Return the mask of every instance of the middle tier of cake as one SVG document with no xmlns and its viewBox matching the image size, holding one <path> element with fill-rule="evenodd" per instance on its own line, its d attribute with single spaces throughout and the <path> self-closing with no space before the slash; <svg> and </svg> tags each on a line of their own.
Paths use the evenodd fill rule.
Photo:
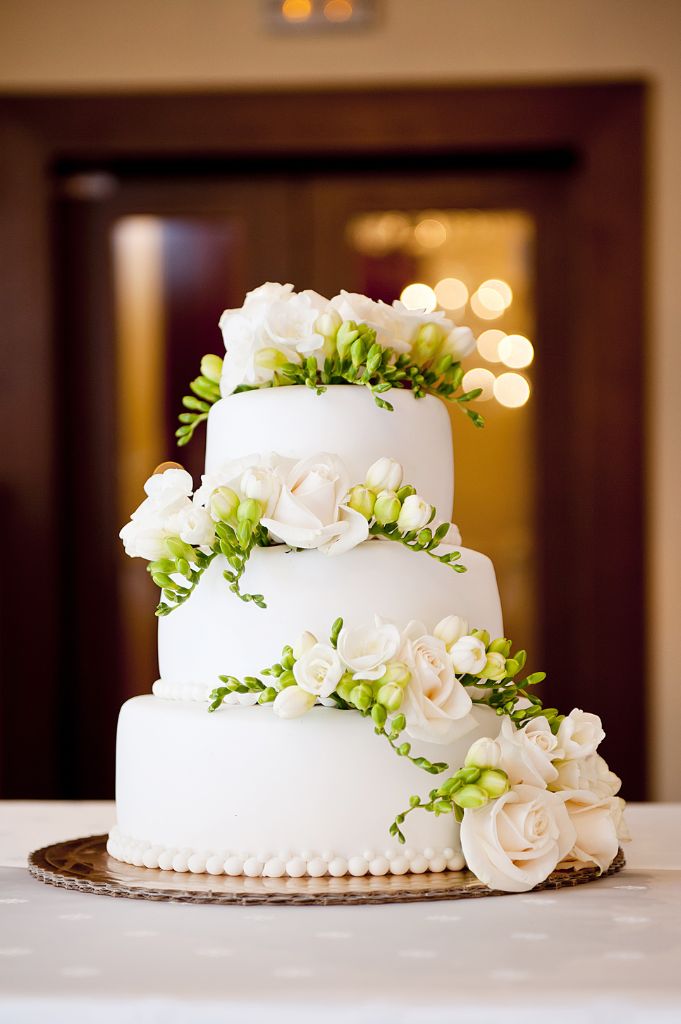
<svg viewBox="0 0 681 1024">
<path fill-rule="evenodd" d="M 430 630 L 444 617 L 453 613 L 467 620 L 470 628 L 487 629 L 493 638 L 503 635 L 502 615 L 494 568 L 489 558 L 475 551 L 461 547 L 461 562 L 468 570 L 462 574 L 423 553 L 414 553 L 396 543 L 371 539 L 339 557 L 328 557 L 317 551 L 292 551 L 282 545 L 254 550 L 244 577 L 242 589 L 263 594 L 268 605 L 264 609 L 242 601 L 231 592 L 222 574 L 228 563 L 221 557 L 214 559 L 189 601 L 159 621 L 159 657 L 160 679 L 154 686 L 154 693 L 167 699 L 205 700 L 222 675 L 256 675 L 279 658 L 284 645 L 293 643 L 305 629 L 326 640 L 334 620 L 340 616 L 351 627 L 372 624 L 376 615 L 403 628 L 411 619 L 418 619 Z"/>
</svg>

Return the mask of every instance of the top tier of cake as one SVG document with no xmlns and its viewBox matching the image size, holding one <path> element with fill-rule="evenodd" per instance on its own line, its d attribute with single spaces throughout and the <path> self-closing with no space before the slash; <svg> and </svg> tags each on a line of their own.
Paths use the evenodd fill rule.
<svg viewBox="0 0 681 1024">
<path fill-rule="evenodd" d="M 405 479 L 445 518 L 450 516 L 453 504 L 454 476 L 450 420 L 444 404 L 435 397 L 416 398 L 407 390 L 392 390 L 388 397 L 395 411 L 378 408 L 365 387 L 330 386 L 323 395 L 298 385 L 242 392 L 217 402 L 209 413 L 206 455 L 206 473 L 217 470 L 228 461 L 255 453 L 276 452 L 284 456 L 301 459 L 322 451 L 337 454 L 346 463 L 352 482 L 362 482 L 371 463 L 387 455 L 403 465 Z"/>
</svg>

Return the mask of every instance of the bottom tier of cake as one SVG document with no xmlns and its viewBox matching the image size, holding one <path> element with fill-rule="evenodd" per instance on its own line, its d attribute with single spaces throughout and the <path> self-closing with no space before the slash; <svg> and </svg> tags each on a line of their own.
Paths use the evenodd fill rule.
<svg viewBox="0 0 681 1024">
<path fill-rule="evenodd" d="M 435 778 L 395 754 L 384 737 L 375 735 L 371 721 L 354 712 L 317 707 L 300 719 L 280 720 L 266 707 L 227 706 L 210 715 L 205 704 L 140 696 L 128 701 L 122 708 L 118 726 L 116 796 L 117 824 L 110 834 L 108 851 L 116 859 L 149 868 L 250 876 L 333 876 L 457 870 L 463 866 L 457 825 L 451 815 L 438 817 L 418 811 L 403 823 L 407 842 L 403 847 L 388 835 L 389 824 L 414 794 L 427 795 Z M 499 720 L 488 708 L 479 707 L 466 719 L 470 729 L 455 742 L 444 746 L 413 743 L 413 753 L 460 767 L 473 740 L 498 734 Z"/>
</svg>

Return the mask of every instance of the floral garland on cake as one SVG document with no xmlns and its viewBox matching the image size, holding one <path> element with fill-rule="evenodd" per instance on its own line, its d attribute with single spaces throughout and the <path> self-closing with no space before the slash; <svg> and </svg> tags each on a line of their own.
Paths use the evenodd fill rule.
<svg viewBox="0 0 681 1024">
<path fill-rule="evenodd" d="M 449 775 L 424 798 L 415 793 L 390 826 L 389 834 L 404 844 L 403 823 L 415 811 L 454 816 L 460 824 L 461 845 L 468 868 L 489 888 L 512 892 L 528 891 L 545 880 L 559 866 L 595 866 L 602 872 L 610 866 L 627 835 L 622 814 L 625 802 L 616 796 L 622 783 L 596 751 L 605 734 L 599 716 L 574 708 L 568 716 L 546 707 L 532 689 L 546 677 L 537 671 L 518 681 L 526 662 L 526 651 L 514 651 L 508 638 L 491 639 L 485 630 L 470 630 L 462 618 L 449 614 L 429 632 L 424 624 L 412 621 L 402 630 L 376 617 L 374 624 L 347 628 L 340 617 L 334 622 L 327 643 L 306 631 L 294 645 L 284 647 L 280 661 L 266 668 L 259 677 L 220 676 L 221 684 L 210 694 L 209 712 L 215 712 L 224 703 L 271 704 L 276 715 L 287 720 L 308 713 L 316 704 L 357 712 L 372 721 L 375 733 L 384 738 L 396 753 L 431 775 Z M 413 754 L 411 740 L 447 744 L 470 732 L 473 706 L 488 706 L 502 719 L 498 737 L 476 739 L 460 767 Z"/>
<path fill-rule="evenodd" d="M 477 427 L 485 425 L 483 417 L 467 405 L 482 393 L 479 388 L 458 394 L 464 375 L 460 362 L 476 345 L 470 328 L 456 325 L 440 311 L 426 312 L 410 310 L 397 300 L 390 305 L 346 290 L 330 300 L 309 289 L 296 294 L 291 284 L 267 283 L 248 293 L 242 307 L 224 311 L 219 323 L 227 353 L 224 358 L 210 354 L 202 358 L 200 375 L 189 384 L 192 394 L 184 397 L 176 435 L 179 446 L 189 443 L 198 425 L 207 419 L 211 406 L 222 397 L 247 390 L 284 385 L 304 385 L 321 395 L 329 385 L 356 384 L 368 388 L 379 408 L 393 410 L 385 395 L 392 389 L 409 389 L 417 399 L 429 393 L 458 404 Z"/>
<path fill-rule="evenodd" d="M 163 463 L 143 486 L 147 496 L 119 533 L 127 555 L 148 560 L 147 570 L 163 595 L 155 614 L 167 615 L 190 598 L 206 569 L 219 555 L 229 563 L 222 573 L 231 591 L 243 601 L 266 607 L 263 594 L 242 592 L 240 584 L 253 549 L 283 543 L 293 550 L 316 549 L 328 556 L 343 554 L 369 538 L 395 541 L 411 551 L 422 552 L 458 573 L 465 572 L 458 549 L 441 550 L 442 545 L 460 544 L 460 532 L 449 521 L 433 525 L 438 512 L 403 480 L 403 467 L 393 459 L 383 457 L 370 466 L 363 483 L 352 486 L 346 466 L 338 456 L 322 453 L 298 461 L 275 454 L 253 455 L 226 463 L 221 469 L 202 476 L 202 484 L 194 493 L 191 475 L 175 463 Z"/>
</svg>

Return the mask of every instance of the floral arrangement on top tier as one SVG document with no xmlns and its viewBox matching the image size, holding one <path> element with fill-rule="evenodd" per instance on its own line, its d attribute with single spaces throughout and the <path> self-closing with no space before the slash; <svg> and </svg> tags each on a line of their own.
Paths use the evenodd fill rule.
<svg viewBox="0 0 681 1024">
<path fill-rule="evenodd" d="M 322 394 L 329 385 L 358 384 L 370 390 L 378 407 L 393 410 L 385 396 L 392 388 L 409 389 L 417 399 L 429 393 L 457 403 L 477 427 L 485 425 L 482 416 L 467 405 L 481 394 L 481 388 L 458 394 L 464 374 L 460 360 L 472 351 L 476 342 L 469 327 L 458 327 L 441 312 L 413 311 L 396 300 L 392 305 L 344 290 L 330 301 L 312 290 L 295 293 L 291 284 L 267 283 L 248 293 L 241 309 L 224 310 L 220 321 L 226 352 L 225 358 L 209 354 L 202 359 L 200 375 L 189 385 L 193 393 L 184 398 L 177 436 L 179 446 L 189 442 L 197 426 L 207 418 L 211 406 L 221 397 L 256 388 L 302 384 Z"/>
<path fill-rule="evenodd" d="M 255 548 L 285 543 L 293 550 L 316 549 L 327 555 L 340 555 L 371 537 L 397 542 L 413 552 L 422 552 L 459 573 L 465 572 L 459 550 L 440 550 L 442 544 L 460 544 L 458 528 L 446 521 L 432 527 L 437 510 L 416 493 L 414 486 L 403 483 L 403 468 L 393 459 L 381 458 L 369 468 L 364 483 L 352 485 L 346 468 L 339 456 L 321 453 L 299 461 L 274 454 L 252 455 L 226 463 L 221 469 L 202 476 L 202 485 L 193 493 L 193 478 L 178 464 L 162 464 L 143 486 L 147 496 L 119 533 L 128 556 L 149 560 L 148 571 L 163 595 L 155 614 L 166 615 L 189 599 L 207 568 L 217 556 L 224 556 L 229 566 L 222 572 L 230 590 L 243 601 L 266 607 L 264 595 L 242 592 L 240 584 L 250 556 Z"/>
<path fill-rule="evenodd" d="M 306 631 L 293 646 L 284 647 L 281 660 L 260 673 L 265 678 L 220 676 L 223 685 L 213 690 L 209 711 L 214 712 L 224 703 L 269 704 L 280 718 L 289 719 L 308 713 L 315 704 L 357 712 L 372 721 L 375 733 L 386 740 L 396 753 L 431 775 L 449 775 L 424 798 L 415 793 L 390 826 L 390 834 L 404 844 L 403 822 L 415 811 L 454 816 L 460 823 L 460 840 L 468 868 L 489 888 L 512 892 L 527 891 L 544 881 L 557 866 L 596 866 L 604 872 L 617 856 L 620 841 L 628 839 L 623 819 L 624 802 L 616 796 L 622 783 L 596 751 L 605 734 L 599 717 L 575 708 L 565 717 L 555 708 L 545 708 L 531 688 L 546 678 L 540 671 L 516 682 L 526 663 L 526 651 L 515 651 L 507 638 L 491 639 L 486 630 L 470 630 L 462 618 L 450 614 L 429 632 L 423 623 L 410 622 L 404 630 L 377 618 L 374 624 L 347 629 L 340 618 L 334 622 L 327 643 Z M 475 740 L 460 766 L 415 755 L 404 734 L 415 740 L 445 745 L 464 736 L 472 729 L 471 714 L 474 705 L 492 708 L 502 720 L 498 737 Z"/>
</svg>

